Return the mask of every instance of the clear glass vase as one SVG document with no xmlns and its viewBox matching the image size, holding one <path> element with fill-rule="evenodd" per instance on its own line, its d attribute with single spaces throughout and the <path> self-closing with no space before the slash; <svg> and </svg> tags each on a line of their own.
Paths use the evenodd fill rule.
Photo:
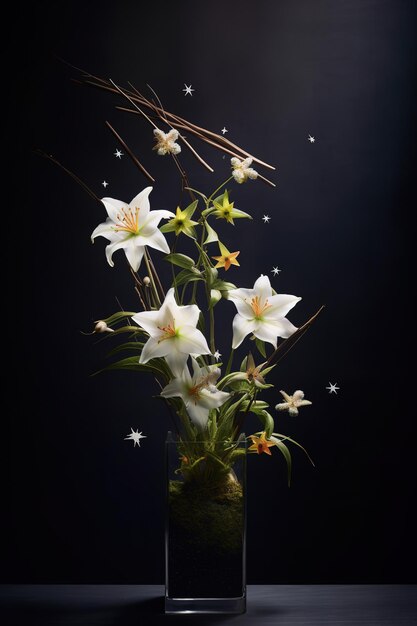
<svg viewBox="0 0 417 626">
<path fill-rule="evenodd" d="M 243 613 L 246 609 L 246 565 L 245 561 L 246 519 L 246 437 L 242 434 L 237 442 L 221 441 L 212 444 L 202 441 L 196 442 L 178 441 L 169 432 L 166 444 L 167 494 L 165 551 L 166 555 L 165 613 Z"/>
</svg>

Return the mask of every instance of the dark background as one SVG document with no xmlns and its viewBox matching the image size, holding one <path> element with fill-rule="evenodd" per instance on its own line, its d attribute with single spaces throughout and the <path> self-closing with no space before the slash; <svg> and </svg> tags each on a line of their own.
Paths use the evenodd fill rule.
<svg viewBox="0 0 417 626">
<path fill-rule="evenodd" d="M 302 410 L 297 418 L 277 416 L 277 428 L 305 444 L 317 463 L 314 470 L 296 449 L 292 487 L 288 490 L 282 457 L 250 457 L 248 475 L 248 583 L 415 582 L 416 515 L 412 508 L 416 490 L 414 385 L 407 366 L 415 320 L 412 224 L 414 210 L 415 134 L 416 2 L 401 0 L 256 2 L 60 3 L 39 2 L 17 16 L 10 28 L 11 42 L 6 61 L 9 66 L 17 46 L 27 63 L 15 67 L 11 104 L 17 141 L 15 203 L 2 209 L 11 219 L 5 235 L 13 248 L 10 265 L 26 259 L 15 285 L 21 298 L 20 345 L 14 349 L 12 432 L 10 440 L 12 503 L 2 577 L 7 582 L 119 582 L 158 583 L 163 581 L 164 443 L 169 421 L 151 378 L 120 372 L 88 377 L 100 367 L 113 338 L 102 342 L 79 333 L 117 309 L 116 295 L 126 310 L 139 309 L 121 251 L 115 254 L 115 269 L 106 264 L 102 238 L 92 247 L 88 235 L 104 217 L 104 210 L 57 168 L 33 154 L 36 147 L 50 152 L 81 176 L 97 194 L 128 200 L 148 184 L 127 156 L 114 158 L 117 143 L 103 124 L 108 118 L 157 179 L 151 198 L 151 208 L 174 208 L 179 201 L 185 202 L 173 163 L 151 152 L 152 132 L 145 122 L 114 110 L 120 100 L 70 82 L 78 73 L 59 62 L 54 55 L 125 85 L 129 80 L 145 91 L 147 81 L 158 93 L 166 108 L 218 133 L 225 124 L 230 139 L 277 166 L 275 191 L 260 182 L 232 186 L 237 207 L 252 213 L 255 221 L 221 228 L 225 241 L 240 252 L 241 269 L 231 269 L 226 278 L 249 288 L 260 273 L 268 273 L 276 290 L 304 297 L 288 317 L 299 326 L 323 303 L 326 311 L 274 372 L 275 391 L 266 395 L 274 406 L 280 390 L 303 389 L 314 406 Z M 228 175 L 228 160 L 205 146 L 197 146 L 217 171 L 210 176 L 183 150 L 183 159 L 193 186 L 209 192 Z M 224 355 L 230 342 L 229 325 L 235 307 L 224 301 L 217 309 L 222 330 L 218 348 Z M 123 439 L 132 426 L 148 435 L 139 449 Z M 341 386 L 337 396 L 327 394 L 329 380 Z M 195 95 L 183 97 L 183 83 L 192 84 Z M 283 270 L 277 279 L 269 273 L 274 264 Z M 265 212 L 273 218 L 268 226 L 260 219 Z M 14 306 L 6 316 L 13 330 Z M 306 141 L 309 132 L 316 137 L 315 145 Z M 104 179 L 111 183 L 104 193 L 100 183 Z"/>
</svg>

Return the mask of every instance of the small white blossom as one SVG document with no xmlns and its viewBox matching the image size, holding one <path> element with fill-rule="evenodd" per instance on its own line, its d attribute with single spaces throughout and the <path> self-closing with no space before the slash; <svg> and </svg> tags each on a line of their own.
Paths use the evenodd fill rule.
<svg viewBox="0 0 417 626">
<path fill-rule="evenodd" d="M 285 402 L 277 404 L 275 408 L 279 411 L 288 410 L 289 415 L 295 416 L 298 415 L 298 408 L 302 406 L 312 405 L 312 402 L 304 399 L 304 392 L 300 390 L 295 391 L 292 396 L 281 390 L 280 392 L 285 400 Z"/>
<path fill-rule="evenodd" d="M 253 161 L 252 157 L 248 157 L 242 161 L 234 156 L 231 160 L 232 170 L 233 168 L 232 174 L 236 182 L 240 184 L 245 182 L 249 179 L 255 180 L 258 176 L 258 172 L 250 167 Z"/>
<path fill-rule="evenodd" d="M 176 142 L 178 138 L 179 134 L 177 130 L 171 129 L 168 133 L 164 133 L 161 129 L 156 128 L 153 130 L 156 142 L 154 149 L 157 150 L 157 154 L 162 156 L 167 154 L 171 154 L 178 155 L 181 151 L 181 146 Z"/>
<path fill-rule="evenodd" d="M 213 358 L 214 357 L 216 361 L 220 361 L 219 360 L 221 357 L 222 356 L 220 352 L 216 350 L 213 354 Z"/>
<path fill-rule="evenodd" d="M 114 330 L 108 326 L 106 322 L 102 320 L 98 320 L 95 324 L 94 333 L 113 332 L 114 332 Z"/>
</svg>

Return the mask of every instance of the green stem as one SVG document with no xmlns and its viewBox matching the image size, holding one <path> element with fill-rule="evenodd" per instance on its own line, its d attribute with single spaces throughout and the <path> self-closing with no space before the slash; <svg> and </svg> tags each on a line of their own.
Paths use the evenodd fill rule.
<svg viewBox="0 0 417 626">
<path fill-rule="evenodd" d="M 178 288 L 176 282 L 176 276 L 174 266 L 175 265 L 171 263 L 171 267 L 173 283 L 176 300 L 178 303 L 179 301 L 179 295 Z M 171 250 L 171 253 L 175 253 L 178 239 L 177 235 L 176 237 Z"/>
<path fill-rule="evenodd" d="M 151 283 L 152 294 L 154 300 L 155 306 L 160 307 L 161 303 L 156 286 L 152 270 L 149 261 L 149 260 L 146 248 L 145 251 L 144 257 L 147 270 Z"/>
<path fill-rule="evenodd" d="M 207 207 L 208 209 L 208 205 L 213 197 L 217 194 L 217 192 L 221 190 L 227 183 L 233 179 L 233 176 L 231 176 L 221 184 L 210 196 L 207 200 Z"/>
<path fill-rule="evenodd" d="M 201 250 L 203 246 L 205 231 L 205 219 L 201 225 L 202 230 L 201 235 L 200 242 L 199 257 L 197 263 L 197 268 L 200 269 L 200 265 L 202 260 L 202 257 Z M 196 297 L 197 285 L 198 281 L 195 281 L 193 285 L 191 301 L 192 305 L 196 303 Z M 206 204 L 206 208 L 208 204 L 208 202 L 207 201 Z"/>
<path fill-rule="evenodd" d="M 230 353 L 230 354 L 226 368 L 225 372 L 225 376 L 229 374 L 231 370 L 232 362 L 233 362 L 234 350 L 232 349 Z"/>
<path fill-rule="evenodd" d="M 214 307 L 210 307 L 209 309 L 210 323 L 210 347 L 212 354 L 212 364 L 216 363 L 215 362 L 215 359 L 213 355 L 216 349 L 215 342 L 215 328 L 214 311 Z M 207 295 L 209 306 L 210 304 L 210 290 L 209 289 Z"/>
</svg>

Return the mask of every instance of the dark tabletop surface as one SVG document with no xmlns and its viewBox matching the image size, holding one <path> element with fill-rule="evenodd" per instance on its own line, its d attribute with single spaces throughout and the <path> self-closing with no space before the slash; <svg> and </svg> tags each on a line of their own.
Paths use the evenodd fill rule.
<svg viewBox="0 0 417 626">
<path fill-rule="evenodd" d="M 324 625 L 345 626 L 349 625 L 374 626 L 406 626 L 417 625 L 417 585 L 256 585 L 248 587 L 248 608 L 246 614 L 234 616 L 164 615 L 163 586 L 152 585 L 4 585 L 0 587 L 1 626 L 49 625 L 53 626 L 106 625 L 122 626 L 126 625 L 147 626 L 185 623 L 189 626 L 199 626 L 220 624 L 262 626 L 318 626 Z"/>
</svg>

